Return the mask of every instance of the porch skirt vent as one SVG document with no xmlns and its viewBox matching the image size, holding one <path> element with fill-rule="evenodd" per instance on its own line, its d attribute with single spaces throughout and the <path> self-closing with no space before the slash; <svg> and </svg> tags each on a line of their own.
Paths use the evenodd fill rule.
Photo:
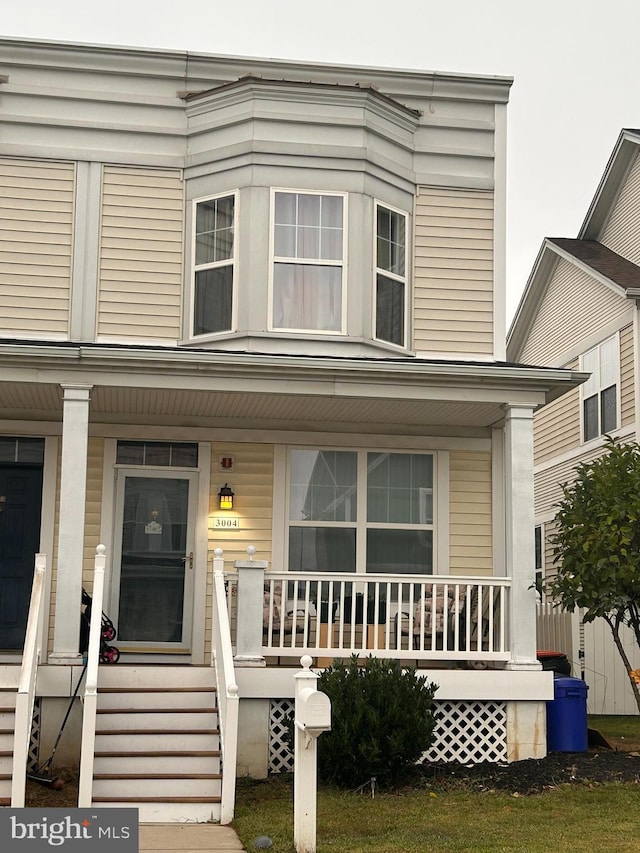
<svg viewBox="0 0 640 853">
<path fill-rule="evenodd" d="M 437 718 L 433 745 L 423 758 L 428 761 L 434 763 L 455 761 L 466 764 L 488 762 L 506 762 L 507 756 L 506 702 L 468 702 L 434 701 Z M 272 700 L 270 706 L 269 747 L 269 773 L 293 772 L 293 755 L 289 747 L 290 729 L 294 706 L 293 700 Z"/>
</svg>

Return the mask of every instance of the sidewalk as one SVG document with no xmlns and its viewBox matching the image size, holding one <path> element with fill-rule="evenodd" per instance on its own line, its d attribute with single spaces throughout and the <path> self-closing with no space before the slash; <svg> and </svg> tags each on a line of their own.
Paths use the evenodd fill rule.
<svg viewBox="0 0 640 853">
<path fill-rule="evenodd" d="M 204 823 L 169 823 L 165 824 L 139 824 L 139 853 L 145 853 L 150 850 L 154 853 L 173 853 L 177 851 L 181 853 L 201 853 L 205 851 L 213 853 L 235 853 L 245 850 L 233 829 L 227 826 Z"/>
</svg>

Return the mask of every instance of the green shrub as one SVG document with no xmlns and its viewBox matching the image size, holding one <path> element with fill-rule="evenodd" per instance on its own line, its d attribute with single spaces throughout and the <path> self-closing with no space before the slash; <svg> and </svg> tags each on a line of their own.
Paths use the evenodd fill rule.
<svg viewBox="0 0 640 853">
<path fill-rule="evenodd" d="M 363 785 L 375 776 L 378 785 L 385 787 L 398 784 L 432 743 L 434 726 L 433 699 L 437 686 L 417 677 L 414 669 L 402 669 L 398 662 L 369 657 L 362 665 L 354 655 L 348 663 L 338 662 L 324 671 L 319 680 L 318 688 L 330 697 L 332 705 L 332 731 L 320 736 L 318 755 L 320 779 L 342 787 L 354 788 Z"/>
</svg>

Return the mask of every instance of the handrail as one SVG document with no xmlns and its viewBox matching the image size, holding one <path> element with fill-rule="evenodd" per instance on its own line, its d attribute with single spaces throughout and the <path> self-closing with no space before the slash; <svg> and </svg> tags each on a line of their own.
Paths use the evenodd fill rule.
<svg viewBox="0 0 640 853">
<path fill-rule="evenodd" d="M 21 671 L 16 699 L 11 797 L 11 805 L 15 808 L 24 808 L 25 798 L 27 765 L 31 732 L 38 664 L 41 657 L 41 635 L 40 626 L 43 602 L 44 582 L 46 567 L 46 555 L 38 553 L 35 557 L 35 565 L 22 660 Z"/>
<path fill-rule="evenodd" d="M 83 711 L 78 800 L 78 807 L 90 807 L 92 799 L 93 772 L 94 760 L 97 704 L 98 669 L 101 633 L 101 620 L 103 608 L 104 578 L 106 559 L 106 547 L 100 543 L 96 549 L 88 646 L 86 676 Z"/>
<path fill-rule="evenodd" d="M 212 661 L 215 666 L 216 685 L 217 689 L 222 771 L 221 813 L 220 824 L 229 824 L 234 816 L 238 728 L 239 693 L 234 666 L 229 616 L 224 577 L 223 549 L 218 548 L 214 550 L 213 575 Z"/>
</svg>

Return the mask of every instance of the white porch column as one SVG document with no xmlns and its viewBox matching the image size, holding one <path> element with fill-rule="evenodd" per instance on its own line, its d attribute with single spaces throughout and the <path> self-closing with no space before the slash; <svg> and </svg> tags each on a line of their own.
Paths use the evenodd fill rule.
<svg viewBox="0 0 640 853">
<path fill-rule="evenodd" d="M 265 666 L 265 660 L 262 654 L 262 642 L 264 591 L 264 574 L 268 565 L 267 561 L 253 560 L 254 546 L 248 546 L 249 560 L 235 562 L 235 567 L 238 573 L 237 608 L 236 653 L 234 660 L 236 666 Z"/>
<path fill-rule="evenodd" d="M 80 659 L 78 648 L 79 640 L 83 561 L 87 468 L 87 455 L 90 393 L 92 386 L 80 385 L 63 385 L 63 419 L 60 484 L 60 509 L 56 585 L 56 604 L 54 620 L 53 652 L 49 659 L 53 663 L 77 663 Z"/>
<path fill-rule="evenodd" d="M 510 616 L 510 638 L 512 658 L 507 664 L 508 669 L 540 669 L 541 665 L 536 658 L 536 593 L 533 587 L 535 572 L 534 547 L 534 491 L 533 468 L 533 406 L 509 404 L 505 408 L 505 458 L 506 572 L 512 579 Z"/>
</svg>

